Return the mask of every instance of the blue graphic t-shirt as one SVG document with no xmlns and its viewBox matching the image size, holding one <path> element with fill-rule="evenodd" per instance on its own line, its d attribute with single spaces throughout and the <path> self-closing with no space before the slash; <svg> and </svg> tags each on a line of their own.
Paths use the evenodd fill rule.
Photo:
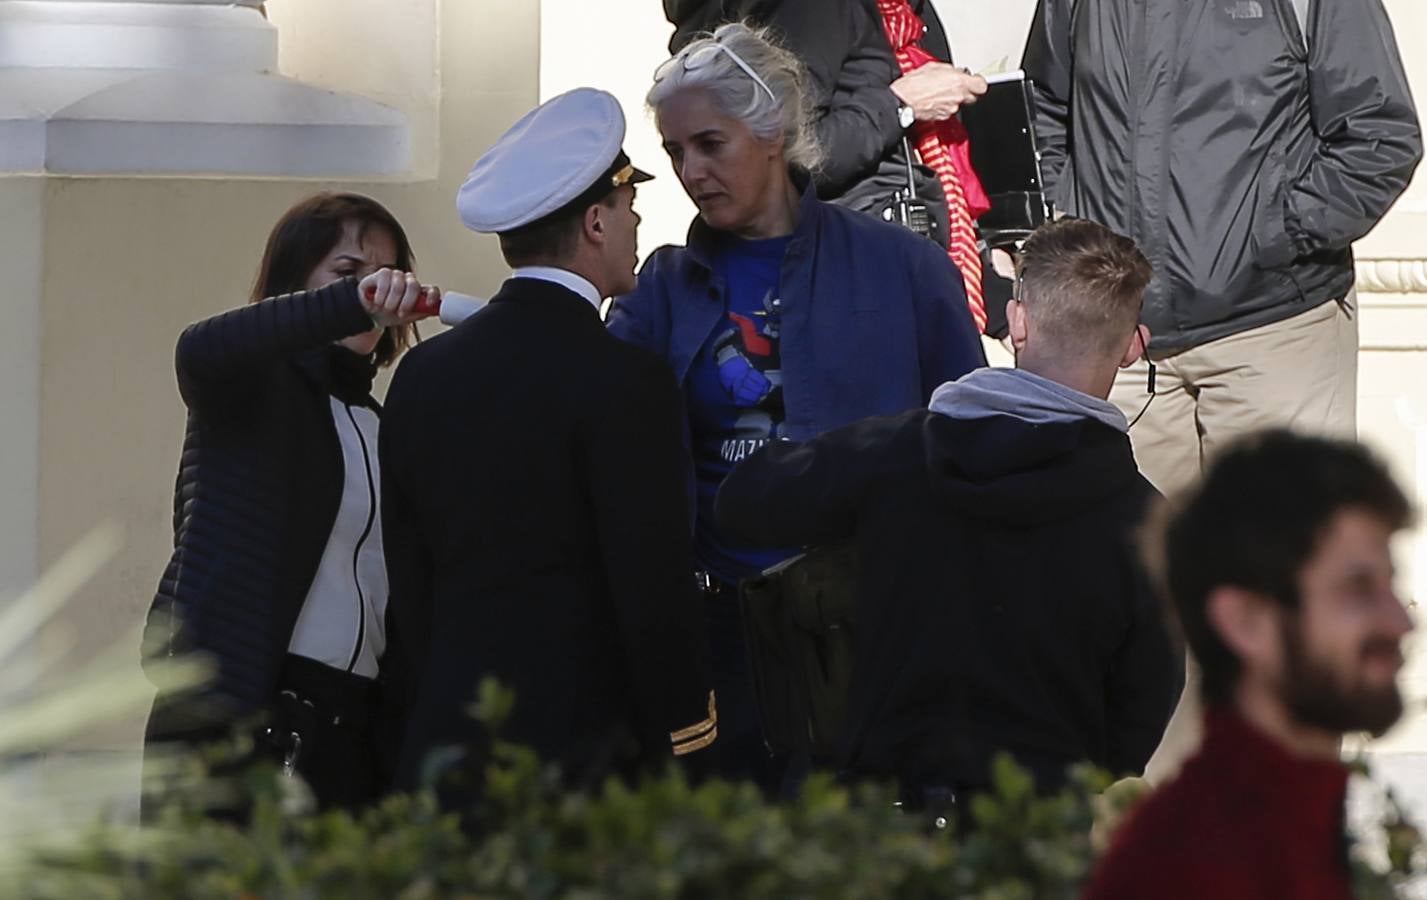
<svg viewBox="0 0 1427 900">
<path fill-rule="evenodd" d="M 758 549 L 728 541 L 716 529 L 713 512 L 718 486 L 735 465 L 768 442 L 783 437 L 784 409 L 779 346 L 780 270 L 790 236 L 760 240 L 728 240 L 716 265 L 725 285 L 725 316 L 694 358 L 686 383 L 697 488 L 696 555 L 701 566 L 720 579 L 731 583 L 756 574 L 799 551 Z"/>
</svg>

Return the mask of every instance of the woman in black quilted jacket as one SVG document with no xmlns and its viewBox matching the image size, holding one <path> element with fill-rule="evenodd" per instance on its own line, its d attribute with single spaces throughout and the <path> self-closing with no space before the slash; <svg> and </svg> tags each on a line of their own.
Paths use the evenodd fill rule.
<svg viewBox="0 0 1427 900">
<path fill-rule="evenodd" d="M 146 732 L 146 771 L 151 789 L 162 784 L 162 747 L 191 746 L 227 737 L 235 726 L 255 728 L 255 754 L 305 777 L 321 806 L 357 806 L 380 793 L 384 730 L 376 725 L 394 656 L 386 631 L 387 584 L 382 545 L 376 448 L 379 408 L 370 391 L 376 368 L 392 364 L 409 343 L 413 323 L 434 311 L 440 292 L 416 280 L 409 241 L 397 220 L 376 201 L 354 194 L 318 194 L 289 209 L 271 232 L 250 303 L 189 326 L 179 339 L 176 354 L 177 381 L 188 415 L 174 504 L 175 545 L 145 626 L 145 658 L 197 653 L 212 661 L 213 679 L 200 691 L 158 696 Z M 241 801 L 219 809 L 241 810 Z"/>
</svg>

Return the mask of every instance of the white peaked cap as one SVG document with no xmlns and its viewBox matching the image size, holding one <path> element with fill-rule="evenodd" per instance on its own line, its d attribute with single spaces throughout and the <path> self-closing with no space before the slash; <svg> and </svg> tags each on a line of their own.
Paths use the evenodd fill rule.
<svg viewBox="0 0 1427 900">
<path fill-rule="evenodd" d="M 548 100 L 515 123 L 476 162 L 458 193 L 457 208 L 463 224 L 480 233 L 506 233 L 537 221 L 590 194 L 589 203 L 596 202 L 620 184 L 644 182 L 653 176 L 632 167 L 621 149 L 627 126 L 618 100 L 607 92 L 592 88 L 578 88 Z"/>
</svg>

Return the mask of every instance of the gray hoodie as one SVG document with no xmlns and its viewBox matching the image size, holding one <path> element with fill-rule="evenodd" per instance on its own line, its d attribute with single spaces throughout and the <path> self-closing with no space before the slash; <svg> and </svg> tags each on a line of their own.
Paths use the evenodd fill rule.
<svg viewBox="0 0 1427 900">
<path fill-rule="evenodd" d="M 962 420 L 1001 415 L 1008 415 L 1032 424 L 1063 422 L 1086 418 L 1097 420 L 1123 433 L 1128 431 L 1127 420 L 1117 407 L 1105 400 L 1086 394 L 1022 369 L 979 368 L 954 381 L 945 383 L 934 391 L 928 407 L 933 412 Z"/>
</svg>

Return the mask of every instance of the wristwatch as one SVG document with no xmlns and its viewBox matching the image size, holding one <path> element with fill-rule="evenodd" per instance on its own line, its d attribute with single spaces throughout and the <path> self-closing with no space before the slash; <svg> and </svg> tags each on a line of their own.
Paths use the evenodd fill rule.
<svg viewBox="0 0 1427 900">
<path fill-rule="evenodd" d="M 899 126 L 904 130 L 909 129 L 916 121 L 915 111 L 911 106 L 903 104 L 899 104 L 897 112 Z"/>
</svg>

